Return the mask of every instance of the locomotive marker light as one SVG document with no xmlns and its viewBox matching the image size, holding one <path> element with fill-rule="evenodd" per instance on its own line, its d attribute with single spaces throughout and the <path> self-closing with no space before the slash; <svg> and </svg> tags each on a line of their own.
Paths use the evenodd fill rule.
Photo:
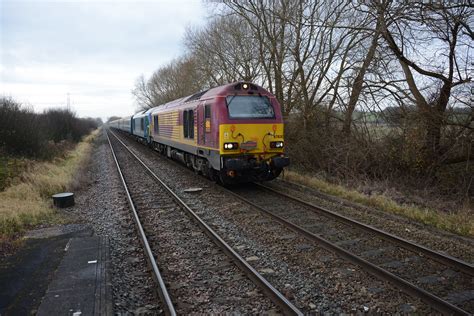
<svg viewBox="0 0 474 316">
<path fill-rule="evenodd" d="M 275 142 L 270 142 L 270 148 L 283 148 L 284 144 L 284 142 L 282 141 L 277 141 Z"/>
<path fill-rule="evenodd" d="M 238 147 L 238 143 L 224 143 L 224 149 L 229 150 L 237 149 Z"/>
</svg>

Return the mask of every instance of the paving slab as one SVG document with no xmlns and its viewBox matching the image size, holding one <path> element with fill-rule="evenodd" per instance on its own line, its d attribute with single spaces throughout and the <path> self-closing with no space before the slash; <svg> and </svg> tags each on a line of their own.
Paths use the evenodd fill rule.
<svg viewBox="0 0 474 316">
<path fill-rule="evenodd" d="M 13 254 L 0 260 L 0 315 L 32 315 L 36 314 L 42 299 L 65 253 L 64 249 L 71 238 L 93 236 L 93 231 L 86 225 L 59 225 L 53 227 L 37 229 L 28 233 L 22 242 L 22 246 Z"/>
<path fill-rule="evenodd" d="M 109 243 L 108 238 L 104 237 L 93 236 L 89 237 L 71 238 L 66 246 L 66 253 L 63 258 L 57 269 L 39 308 L 37 315 L 41 316 L 52 315 L 112 315 L 113 312 L 111 287 L 108 269 L 109 269 Z"/>
</svg>

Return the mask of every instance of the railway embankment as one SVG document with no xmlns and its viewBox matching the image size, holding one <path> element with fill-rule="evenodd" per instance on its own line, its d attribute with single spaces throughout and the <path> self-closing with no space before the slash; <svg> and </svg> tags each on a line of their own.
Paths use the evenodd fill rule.
<svg viewBox="0 0 474 316">
<path fill-rule="evenodd" d="M 69 168 L 70 182 L 64 181 L 61 188 L 74 188 L 76 206 L 58 210 L 49 207 L 53 203 L 46 198 L 42 205 L 45 210 L 45 216 L 38 216 L 36 224 L 30 221 L 10 232 L 6 245 L 10 245 L 8 252 L 2 250 L 0 261 L 0 279 L 1 287 L 0 313 L 27 314 L 53 310 L 68 313 L 69 305 L 83 305 L 82 312 L 90 311 L 91 297 L 102 298 L 102 306 L 107 306 L 107 313 L 111 314 L 109 302 L 113 311 L 120 313 L 149 314 L 161 314 L 161 309 L 153 290 L 154 282 L 149 273 L 139 240 L 135 233 L 133 221 L 104 134 L 100 132 L 93 138 L 89 138 L 85 144 L 79 144 L 81 154 L 75 153 L 71 159 L 83 161 L 81 167 L 72 169 L 72 162 L 63 160 L 54 168 Z M 67 246 L 74 240 L 86 242 L 90 238 L 106 239 L 108 243 L 95 243 L 91 246 L 74 249 Z M 100 289 L 105 289 L 104 282 L 108 282 L 107 294 L 95 292 L 95 284 Z M 59 177 L 62 173 L 58 171 L 49 171 L 52 176 Z M 103 253 L 107 253 L 107 265 L 102 264 Z M 21 195 L 15 202 L 21 205 Z M 94 271 L 104 273 L 100 277 Z M 74 278 L 74 273 L 82 278 Z M 40 305 L 46 300 L 47 304 Z M 75 252 L 72 257 L 70 251 Z"/>
<path fill-rule="evenodd" d="M 436 204 L 436 199 L 431 199 L 428 197 L 421 198 L 414 195 L 397 192 L 389 192 L 395 189 L 375 189 L 375 184 L 372 185 L 372 189 L 365 193 L 360 190 L 337 184 L 326 181 L 316 176 L 310 176 L 301 172 L 293 171 L 285 171 L 279 180 L 288 180 L 282 185 L 292 185 L 291 183 L 305 187 L 304 191 L 308 191 L 307 188 L 312 188 L 315 195 L 323 196 L 326 200 L 330 199 L 340 204 L 351 204 L 357 207 L 368 207 L 373 209 L 377 209 L 385 213 L 389 213 L 399 215 L 406 218 L 410 221 L 416 222 L 460 235 L 474 237 L 474 210 L 466 203 L 460 207 L 459 205 L 447 205 L 447 202 Z"/>
</svg>

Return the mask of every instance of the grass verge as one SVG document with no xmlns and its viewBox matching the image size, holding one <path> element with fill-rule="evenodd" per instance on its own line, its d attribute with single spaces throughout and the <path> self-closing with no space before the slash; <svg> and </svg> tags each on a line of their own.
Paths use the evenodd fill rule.
<svg viewBox="0 0 474 316">
<path fill-rule="evenodd" d="M 0 157 L 0 191 L 2 191 L 9 186 L 11 181 L 16 175 L 20 174 L 27 169 L 29 160 L 22 158 L 15 158 L 7 157 L 5 154 Z"/>
<path fill-rule="evenodd" d="M 400 204 L 382 194 L 366 195 L 360 192 L 346 188 L 342 186 L 330 183 L 317 178 L 299 174 L 296 172 L 286 170 L 283 179 L 289 181 L 304 185 L 318 190 L 324 193 L 335 196 L 354 202 L 358 203 L 386 212 L 397 214 L 447 231 L 466 236 L 474 237 L 474 217 L 471 210 L 464 209 L 448 213 L 433 209 L 423 208 L 413 205 Z"/>
<path fill-rule="evenodd" d="M 59 223 L 64 222 L 64 218 L 59 215 L 52 205 L 51 195 L 69 189 L 75 180 L 76 173 L 89 156 L 92 149 L 92 142 L 98 133 L 98 129 L 86 137 L 63 157 L 55 159 L 49 162 L 39 162 L 35 163 L 25 172 L 20 176 L 16 182 L 0 193 L 0 240 L 7 239 L 33 226 L 40 224 Z"/>
</svg>

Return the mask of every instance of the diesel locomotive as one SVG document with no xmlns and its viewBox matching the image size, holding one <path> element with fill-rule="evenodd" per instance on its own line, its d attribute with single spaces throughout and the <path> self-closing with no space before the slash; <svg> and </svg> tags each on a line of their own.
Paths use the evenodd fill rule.
<svg viewBox="0 0 474 316">
<path fill-rule="evenodd" d="M 206 90 L 114 121 L 108 123 L 110 127 L 129 133 L 142 142 L 170 158 L 180 161 L 197 172 L 226 184 L 254 181 L 265 181 L 275 179 L 289 163 L 289 159 L 284 153 L 284 127 L 280 104 L 272 94 L 258 85 L 247 82 L 237 82 Z"/>
</svg>

